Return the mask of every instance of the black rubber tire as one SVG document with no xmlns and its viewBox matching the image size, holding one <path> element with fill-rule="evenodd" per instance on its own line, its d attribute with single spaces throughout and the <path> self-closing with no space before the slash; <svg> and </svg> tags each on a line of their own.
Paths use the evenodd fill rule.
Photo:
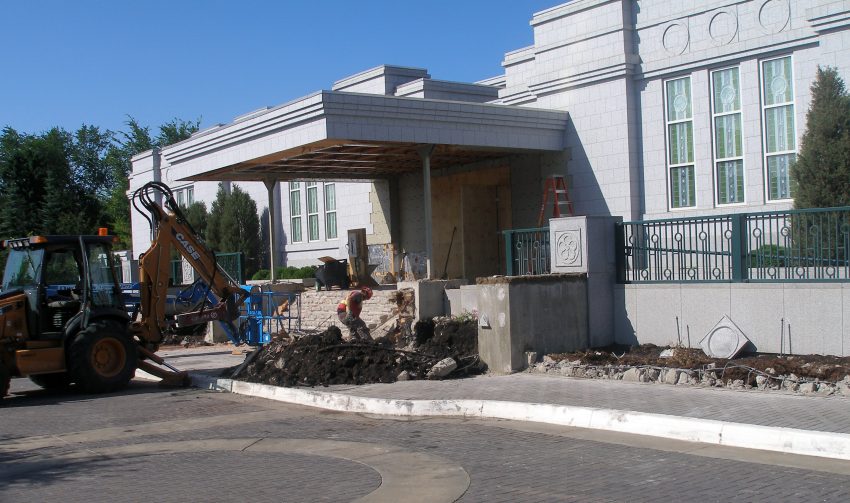
<svg viewBox="0 0 850 503">
<path fill-rule="evenodd" d="M 0 362 L 0 401 L 8 394 L 11 382 L 11 374 L 9 370 Z"/>
<path fill-rule="evenodd" d="M 69 347 L 68 366 L 71 379 L 83 392 L 96 393 L 109 392 L 124 388 L 134 375 L 138 360 L 138 353 L 135 345 L 122 325 L 114 321 L 102 320 L 93 323 L 77 335 Z"/>
<path fill-rule="evenodd" d="M 59 372 L 61 373 L 42 374 L 29 376 L 29 379 L 34 383 L 42 388 L 49 390 L 61 390 L 66 389 L 71 385 L 70 377 L 67 372 Z"/>
</svg>

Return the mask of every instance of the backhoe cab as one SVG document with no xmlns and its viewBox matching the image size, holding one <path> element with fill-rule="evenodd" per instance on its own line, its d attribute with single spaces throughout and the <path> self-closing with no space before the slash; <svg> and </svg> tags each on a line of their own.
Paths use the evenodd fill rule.
<svg viewBox="0 0 850 503">
<path fill-rule="evenodd" d="M 124 387 L 133 376 L 138 360 L 136 345 L 127 332 L 128 317 L 115 273 L 111 236 L 38 236 L 3 241 L 1 247 L 8 252 L 0 293 L 0 398 L 7 393 L 11 376 L 27 376 L 42 387 L 59 388 L 75 383 L 85 392 L 105 392 Z"/>
</svg>

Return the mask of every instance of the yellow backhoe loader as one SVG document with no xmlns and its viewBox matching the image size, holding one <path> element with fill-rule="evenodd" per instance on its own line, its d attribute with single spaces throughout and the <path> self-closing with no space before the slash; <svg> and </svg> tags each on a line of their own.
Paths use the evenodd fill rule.
<svg viewBox="0 0 850 503">
<path fill-rule="evenodd" d="M 232 333 L 240 333 L 232 323 L 239 315 L 239 307 L 248 295 L 216 262 L 215 255 L 203 242 L 185 219 L 169 188 L 160 182 L 150 182 L 134 193 L 133 204 L 150 222 L 153 236 L 152 245 L 140 258 L 140 302 L 136 319 L 130 319 L 116 274 L 112 248 L 114 238 L 106 235 L 74 236 L 37 236 L 3 241 L 1 246 L 8 252 L 0 293 L 0 399 L 7 394 L 11 378 L 16 376 L 27 377 L 44 388 L 59 388 L 74 384 L 84 392 L 106 392 L 124 388 L 139 367 L 171 384 L 187 384 L 187 375 L 168 365 L 155 354 L 165 335 L 179 327 L 215 321 L 228 324 Z M 172 248 L 193 266 L 206 286 L 205 302 L 198 311 L 168 317 L 166 307 Z"/>
</svg>

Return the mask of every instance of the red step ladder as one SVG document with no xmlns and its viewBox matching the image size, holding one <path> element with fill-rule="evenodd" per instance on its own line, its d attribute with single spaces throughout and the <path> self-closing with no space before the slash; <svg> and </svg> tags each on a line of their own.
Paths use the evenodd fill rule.
<svg viewBox="0 0 850 503">
<path fill-rule="evenodd" d="M 574 216 L 574 211 L 573 206 L 568 194 L 564 176 L 560 175 L 552 175 L 546 178 L 538 220 L 538 227 L 542 227 L 544 222 L 544 217 L 550 192 L 553 198 L 553 218 L 557 218 L 562 216 L 561 206 L 566 206 L 566 211 L 565 216 Z"/>
</svg>

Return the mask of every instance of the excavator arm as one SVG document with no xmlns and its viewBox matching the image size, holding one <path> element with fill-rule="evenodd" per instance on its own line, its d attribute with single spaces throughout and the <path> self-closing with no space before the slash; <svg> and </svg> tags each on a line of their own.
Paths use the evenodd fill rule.
<svg viewBox="0 0 850 503">
<path fill-rule="evenodd" d="M 239 307 L 248 295 L 217 263 L 214 252 L 210 250 L 185 218 L 170 189 L 162 182 L 149 182 L 133 194 L 133 204 L 150 222 L 152 233 L 152 245 L 140 258 L 140 316 L 132 325 L 132 330 L 145 349 L 155 352 L 171 322 L 165 314 L 172 252 L 174 249 L 191 264 L 208 288 L 206 298 L 219 300 L 211 306 L 204 306 L 198 311 L 177 315 L 176 322 L 180 327 L 214 321 L 229 324 L 233 333 L 239 333 L 231 323 L 239 317 Z"/>
</svg>

